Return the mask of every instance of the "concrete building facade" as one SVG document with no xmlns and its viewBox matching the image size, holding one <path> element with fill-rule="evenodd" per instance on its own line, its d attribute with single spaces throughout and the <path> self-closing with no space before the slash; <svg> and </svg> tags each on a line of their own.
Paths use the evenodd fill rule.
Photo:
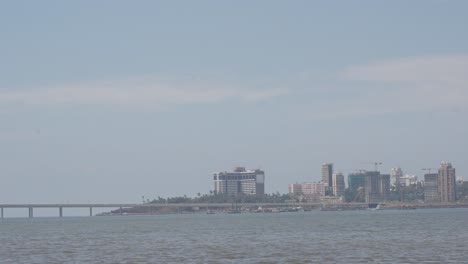
<svg viewBox="0 0 468 264">
<path fill-rule="evenodd" d="M 386 201 L 390 195 L 390 174 L 382 174 L 378 171 L 369 171 L 365 173 L 365 199 L 366 203 L 378 203 Z"/>
<path fill-rule="evenodd" d="M 407 175 L 400 177 L 400 186 L 409 186 L 417 184 L 418 180 L 418 177 L 415 175 Z"/>
<path fill-rule="evenodd" d="M 289 187 L 289 194 L 295 196 L 295 198 L 299 198 L 301 200 L 309 202 L 318 202 L 324 197 L 325 193 L 325 184 L 321 182 L 303 182 L 305 183 L 300 183 L 290 184 Z"/>
<path fill-rule="evenodd" d="M 353 173 L 348 175 L 348 187 L 352 193 L 357 191 L 359 187 L 365 187 L 365 181 L 366 177 L 364 173 Z"/>
<path fill-rule="evenodd" d="M 390 197 L 390 188 L 391 184 L 390 183 L 391 179 L 389 174 L 380 174 L 379 177 L 379 190 L 381 197 L 382 201 L 385 201 L 389 199 Z"/>
<path fill-rule="evenodd" d="M 424 201 L 427 202 L 439 202 L 440 200 L 438 190 L 438 174 L 436 173 L 432 173 L 428 174 L 424 174 Z"/>
<path fill-rule="evenodd" d="M 321 182 L 325 184 L 326 187 L 332 187 L 333 166 L 333 163 L 323 163 L 321 167 Z"/>
<path fill-rule="evenodd" d="M 378 203 L 382 201 L 380 190 L 380 172 L 376 171 L 369 171 L 371 172 L 366 172 L 365 185 L 365 199 L 366 203 Z"/>
<path fill-rule="evenodd" d="M 290 194 L 301 195 L 318 195 L 322 196 L 325 195 L 325 184 L 321 182 L 303 182 L 305 183 L 300 183 L 290 184 L 289 187 L 289 192 Z"/>
<path fill-rule="evenodd" d="M 298 183 L 293 183 L 295 184 L 289 184 L 288 189 L 290 196 L 291 194 L 294 195 L 302 195 L 302 184 Z"/>
<path fill-rule="evenodd" d="M 343 196 L 345 191 L 345 185 L 344 176 L 343 174 L 339 172 L 340 173 L 334 173 L 332 177 L 332 181 L 333 195 L 339 197 L 339 196 Z"/>
<path fill-rule="evenodd" d="M 247 170 L 243 167 L 237 167 L 231 172 L 222 172 L 214 173 L 213 177 L 215 190 L 216 193 L 222 193 L 230 195 L 248 194 L 249 195 L 263 195 L 265 192 L 265 175 L 264 171 L 260 170 Z"/>
<path fill-rule="evenodd" d="M 456 199 L 456 181 L 455 168 L 453 168 L 451 163 L 443 161 L 440 166 L 438 176 L 438 194 L 441 202 L 454 202 Z"/>
<path fill-rule="evenodd" d="M 390 174 L 390 182 L 391 186 L 399 186 L 400 184 L 400 178 L 403 177 L 403 172 L 401 168 L 397 167 L 398 168 L 392 168 Z"/>
</svg>

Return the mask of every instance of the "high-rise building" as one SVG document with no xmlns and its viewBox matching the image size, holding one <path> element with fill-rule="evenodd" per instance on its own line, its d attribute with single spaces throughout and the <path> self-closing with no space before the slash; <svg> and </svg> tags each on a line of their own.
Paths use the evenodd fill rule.
<svg viewBox="0 0 468 264">
<path fill-rule="evenodd" d="M 380 172 L 376 171 L 369 171 L 371 172 L 366 172 L 365 185 L 365 199 L 366 203 L 378 203 L 382 201 L 382 199 L 380 189 Z"/>
<path fill-rule="evenodd" d="M 351 192 L 355 193 L 358 189 L 360 187 L 364 188 L 365 186 L 365 181 L 366 177 L 364 173 L 353 173 L 348 175 L 348 187 Z"/>
<path fill-rule="evenodd" d="M 438 190 L 438 175 L 439 174 L 435 173 L 424 174 L 424 201 L 427 202 L 439 202 L 440 200 Z"/>
<path fill-rule="evenodd" d="M 333 166 L 333 163 L 323 163 L 321 167 L 321 182 L 325 184 L 326 187 L 332 187 Z"/>
<path fill-rule="evenodd" d="M 333 174 L 332 179 L 333 196 L 343 196 L 345 191 L 345 185 L 344 176 L 342 173 L 338 172 L 338 173 Z"/>
<path fill-rule="evenodd" d="M 388 200 L 390 197 L 390 175 L 388 174 L 383 174 L 379 175 L 379 191 L 381 195 L 381 199 L 384 201 Z"/>
<path fill-rule="evenodd" d="M 385 201 L 389 198 L 390 194 L 390 174 L 382 174 L 378 171 L 368 171 L 366 172 L 356 173 L 348 175 L 348 185 L 351 192 L 356 196 L 354 199 L 355 201 L 358 195 L 363 195 L 361 199 L 365 200 L 366 203 L 379 203 Z M 363 188 L 364 192 L 361 192 Z"/>
<path fill-rule="evenodd" d="M 438 175 L 438 191 L 439 197 L 441 202 L 454 202 L 456 199 L 456 180 L 455 169 L 453 168 L 451 163 L 445 161 L 441 163 Z"/>
<path fill-rule="evenodd" d="M 265 175 L 264 171 L 258 170 L 247 170 L 243 167 L 236 167 L 233 172 L 222 172 L 214 173 L 213 177 L 215 188 L 215 193 L 224 193 L 230 195 L 248 194 L 251 195 L 262 195 L 265 193 L 264 189 Z"/>
<path fill-rule="evenodd" d="M 399 186 L 400 184 L 400 178 L 403 177 L 403 172 L 401 168 L 392 168 L 390 174 L 390 182 L 391 186 Z"/>
<path fill-rule="evenodd" d="M 325 187 L 325 195 L 333 195 L 333 188 L 332 184 L 333 178 L 332 180 L 333 174 L 333 163 L 323 163 L 321 167 L 321 182 L 324 183 Z"/>
<path fill-rule="evenodd" d="M 349 174 L 347 178 L 348 184 L 348 188 L 352 196 L 351 199 L 352 202 L 364 202 L 365 198 L 364 190 L 365 186 L 365 181 L 366 177 L 364 173 L 360 172 L 361 173 L 355 173 Z"/>
</svg>

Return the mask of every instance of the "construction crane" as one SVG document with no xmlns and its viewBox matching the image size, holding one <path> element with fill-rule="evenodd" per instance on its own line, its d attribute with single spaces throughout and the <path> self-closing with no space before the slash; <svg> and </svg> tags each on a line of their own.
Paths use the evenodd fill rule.
<svg viewBox="0 0 468 264">
<path fill-rule="evenodd" d="M 384 164 L 381 162 L 366 162 L 363 164 L 373 164 L 376 172 L 377 170 L 378 172 L 378 166 Z"/>
<path fill-rule="evenodd" d="M 431 174 L 431 171 L 434 170 L 438 170 L 438 168 L 422 168 L 423 171 L 427 171 L 428 174 Z"/>
</svg>

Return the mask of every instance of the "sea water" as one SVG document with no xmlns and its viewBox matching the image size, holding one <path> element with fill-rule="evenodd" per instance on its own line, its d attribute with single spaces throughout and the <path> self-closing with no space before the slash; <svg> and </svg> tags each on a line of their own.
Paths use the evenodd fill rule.
<svg viewBox="0 0 468 264">
<path fill-rule="evenodd" d="M 326 212 L 320 211 L 289 213 L 203 214 L 158 215 L 146 216 L 71 217 L 57 218 L 24 218 L 4 219 L 0 221 L 0 263 L 468 263 L 468 209 L 417 209 L 419 210 L 343 211 Z"/>
</svg>

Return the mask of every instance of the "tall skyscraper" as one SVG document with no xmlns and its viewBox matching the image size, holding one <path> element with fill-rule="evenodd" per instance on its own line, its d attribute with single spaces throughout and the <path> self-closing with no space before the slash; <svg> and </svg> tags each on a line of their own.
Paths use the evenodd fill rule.
<svg viewBox="0 0 468 264">
<path fill-rule="evenodd" d="M 451 163 L 445 161 L 441 163 L 438 175 L 438 191 L 439 197 L 441 202 L 454 202 L 456 199 L 456 180 L 455 169 L 453 168 Z"/>
<path fill-rule="evenodd" d="M 381 197 L 382 200 L 385 201 L 389 199 L 390 195 L 390 175 L 388 174 L 380 174 L 379 177 L 379 190 Z"/>
<path fill-rule="evenodd" d="M 382 201 L 381 197 L 380 188 L 380 182 L 379 180 L 380 176 L 380 172 L 376 171 L 368 171 L 370 172 L 366 172 L 365 185 L 365 199 L 366 203 L 378 203 Z"/>
<path fill-rule="evenodd" d="M 389 198 L 390 194 L 390 174 L 381 174 L 377 171 L 369 171 L 364 174 L 365 178 L 365 203 L 379 203 L 385 201 Z"/>
<path fill-rule="evenodd" d="M 432 173 L 428 174 L 424 174 L 424 201 L 427 202 L 439 202 L 440 200 L 438 190 L 438 174 L 436 173 Z"/>
<path fill-rule="evenodd" d="M 392 168 L 390 174 L 390 184 L 393 186 L 398 186 L 400 183 L 400 178 L 403 177 L 403 172 L 401 168 Z"/>
<path fill-rule="evenodd" d="M 333 163 L 323 163 L 321 167 L 321 182 L 325 184 L 325 186 L 333 187 L 332 186 L 333 167 Z"/>
<path fill-rule="evenodd" d="M 339 196 L 343 196 L 345 191 L 345 186 L 344 175 L 341 173 L 340 172 L 333 174 L 332 179 L 332 181 L 333 195 L 339 197 Z"/>
<path fill-rule="evenodd" d="M 230 195 L 248 194 L 255 195 L 262 195 L 265 193 L 264 188 L 265 175 L 264 171 L 258 170 L 247 170 L 243 167 L 236 167 L 233 172 L 222 172 L 214 173 L 213 177 L 215 188 L 215 193 L 224 193 Z"/>
</svg>

